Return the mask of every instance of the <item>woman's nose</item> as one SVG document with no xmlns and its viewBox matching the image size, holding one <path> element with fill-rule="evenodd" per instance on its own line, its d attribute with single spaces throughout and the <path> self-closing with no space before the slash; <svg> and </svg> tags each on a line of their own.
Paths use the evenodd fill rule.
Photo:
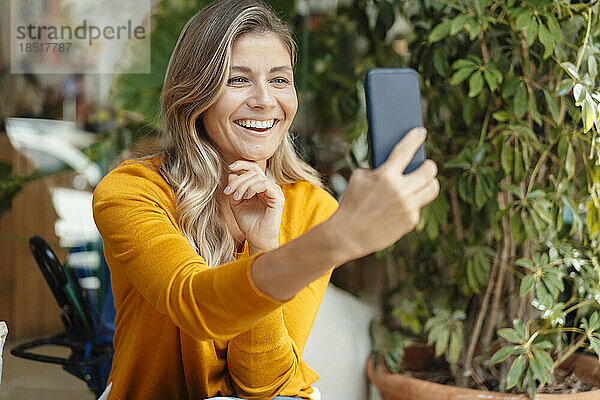
<svg viewBox="0 0 600 400">
<path fill-rule="evenodd" d="M 276 102 L 270 87 L 266 84 L 262 85 L 256 85 L 252 94 L 248 100 L 248 105 L 252 108 L 272 109 L 276 106 Z"/>
</svg>

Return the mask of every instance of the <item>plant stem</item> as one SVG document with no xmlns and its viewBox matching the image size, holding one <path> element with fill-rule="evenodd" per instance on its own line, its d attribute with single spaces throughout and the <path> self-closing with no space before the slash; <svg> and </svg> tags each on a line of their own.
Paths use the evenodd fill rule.
<svg viewBox="0 0 600 400">
<path fill-rule="evenodd" d="M 585 301 L 578 303 L 574 305 L 565 311 L 564 314 L 569 314 L 569 313 L 589 304 L 595 303 L 595 301 L 589 300 L 585 300 Z"/>
<path fill-rule="evenodd" d="M 526 196 L 529 194 L 532 188 L 535 181 L 536 176 L 543 162 L 544 162 L 550 151 L 558 141 L 560 139 L 560 135 L 557 135 L 557 136 L 554 140 L 545 150 L 536 164 L 530 178 L 529 184 L 527 189 Z"/>
<path fill-rule="evenodd" d="M 592 9 L 588 7 L 588 21 L 585 39 L 581 49 L 577 60 L 576 69 L 579 73 L 579 70 L 585 50 L 586 46 L 587 46 L 590 32 L 592 17 L 591 19 Z"/>
<path fill-rule="evenodd" d="M 582 346 L 587 337 L 586 335 L 581 335 L 577 340 L 575 343 L 571 343 L 565 350 L 557 359 L 553 364 L 553 369 L 558 367 L 559 366 L 574 353 L 577 349 L 578 348 Z"/>
<path fill-rule="evenodd" d="M 482 31 L 480 31 L 478 35 L 478 39 L 480 43 L 480 47 L 484 64 L 487 64 L 489 61 L 489 54 L 485 40 Z"/>
<path fill-rule="evenodd" d="M 503 219 L 502 226 L 504 233 L 500 265 L 500 269 L 496 281 L 492 304 L 490 311 L 488 314 L 488 323 L 485 332 L 481 341 L 482 348 L 487 348 L 491 342 L 492 337 L 495 330 L 498 314 L 500 307 L 501 294 L 502 294 L 504 282 L 510 254 L 510 248 L 511 244 L 510 241 L 509 228 L 507 223 Z M 505 192 L 506 200 L 506 204 L 510 203 L 510 195 Z"/>
<path fill-rule="evenodd" d="M 450 201 L 451 206 L 454 225 L 456 236 L 459 241 L 462 241 L 464 237 L 464 230 L 462 224 L 462 215 L 458 197 L 458 195 L 454 186 L 455 185 L 450 185 L 449 189 Z"/>
<path fill-rule="evenodd" d="M 472 362 L 476 347 L 487 311 L 492 291 L 495 285 L 497 275 L 502 263 L 502 256 L 504 252 L 504 240 L 502 245 L 500 245 L 496 252 L 496 255 L 484 295 L 482 299 L 482 303 L 478 314 L 477 319 L 469 340 L 465 357 L 464 370 L 463 375 L 466 377 L 472 375 Z M 503 209 L 506 205 L 503 193 L 498 193 L 498 204 L 500 209 Z M 508 225 L 508 217 L 506 214 L 502 219 L 502 225 Z M 506 229 L 503 234 L 510 234 Z"/>
</svg>

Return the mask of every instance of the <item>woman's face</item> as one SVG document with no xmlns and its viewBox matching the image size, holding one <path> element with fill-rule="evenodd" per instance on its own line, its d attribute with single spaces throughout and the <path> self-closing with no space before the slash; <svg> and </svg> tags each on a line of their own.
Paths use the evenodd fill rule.
<svg viewBox="0 0 600 400">
<path fill-rule="evenodd" d="M 298 104 L 293 78 L 290 54 L 279 38 L 271 33 L 261 34 L 250 33 L 241 35 L 233 44 L 230 69 L 227 85 L 215 104 L 204 113 L 203 120 L 206 131 L 211 140 L 221 150 L 227 164 L 239 159 L 257 161 L 265 169 L 267 160 L 273 155 L 291 124 L 297 110 Z"/>
</svg>

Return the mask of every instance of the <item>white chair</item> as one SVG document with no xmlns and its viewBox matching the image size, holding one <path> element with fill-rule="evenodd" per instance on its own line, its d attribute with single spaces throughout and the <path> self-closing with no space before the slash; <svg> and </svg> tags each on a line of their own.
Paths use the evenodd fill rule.
<svg viewBox="0 0 600 400">
<path fill-rule="evenodd" d="M 329 284 L 303 353 L 303 360 L 312 368 L 319 373 L 320 378 L 315 384 L 320 391 L 322 400 L 342 399 L 347 400 L 364 400 L 369 398 L 369 387 L 366 376 L 365 366 L 371 350 L 371 344 L 369 334 L 369 323 L 376 316 L 376 312 L 364 302 L 331 284 Z"/>
<path fill-rule="evenodd" d="M 3 321 L 0 321 L 0 383 L 1 385 L 2 376 L 2 372 L 3 360 L 2 356 L 3 352 L 3 348 L 5 343 L 8 332 L 7 324 Z"/>
</svg>

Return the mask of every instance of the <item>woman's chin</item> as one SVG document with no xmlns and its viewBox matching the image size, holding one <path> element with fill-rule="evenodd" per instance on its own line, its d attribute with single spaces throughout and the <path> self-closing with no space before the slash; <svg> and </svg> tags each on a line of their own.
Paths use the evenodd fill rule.
<svg viewBox="0 0 600 400">
<path fill-rule="evenodd" d="M 265 162 L 272 157 L 275 152 L 276 151 L 271 151 L 273 152 L 244 152 L 239 154 L 239 158 L 237 159 L 243 159 L 248 161 L 259 162 Z"/>
</svg>

